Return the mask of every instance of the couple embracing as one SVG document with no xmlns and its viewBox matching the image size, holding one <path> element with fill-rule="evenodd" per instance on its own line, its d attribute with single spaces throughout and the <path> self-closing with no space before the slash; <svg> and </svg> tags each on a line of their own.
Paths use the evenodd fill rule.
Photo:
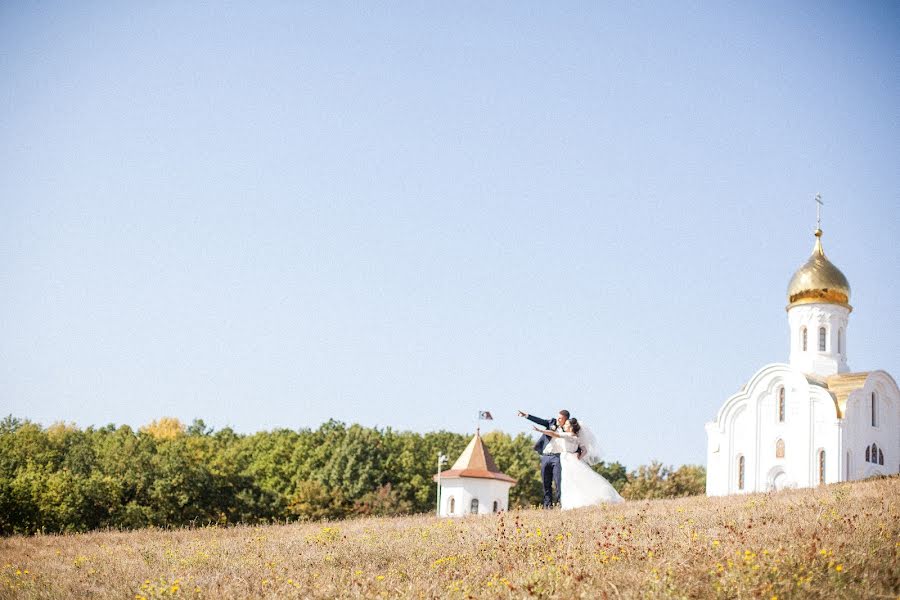
<svg viewBox="0 0 900 600">
<path fill-rule="evenodd" d="M 538 424 L 533 428 L 542 434 L 535 446 L 535 450 L 541 455 L 541 475 L 543 486 L 543 508 L 549 508 L 554 505 L 554 485 L 557 501 L 563 510 L 605 503 L 623 502 L 622 498 L 609 482 L 590 467 L 599 457 L 599 448 L 593 434 L 575 418 L 571 418 L 568 410 L 560 410 L 556 418 L 543 419 L 518 410 L 518 415 Z"/>
</svg>

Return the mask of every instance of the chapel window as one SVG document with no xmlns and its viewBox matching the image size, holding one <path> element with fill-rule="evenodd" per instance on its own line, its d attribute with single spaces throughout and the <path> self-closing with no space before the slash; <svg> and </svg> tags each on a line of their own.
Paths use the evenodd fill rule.
<svg viewBox="0 0 900 600">
<path fill-rule="evenodd" d="M 477 498 L 473 498 L 471 501 L 471 508 L 470 512 L 473 514 L 477 514 L 478 512 L 479 503 Z"/>
<path fill-rule="evenodd" d="M 884 465 L 884 457 L 882 449 L 878 449 L 878 464 L 880 465 Z"/>
<path fill-rule="evenodd" d="M 785 422 L 785 387 L 780 387 L 778 395 L 778 402 L 777 413 L 779 422 Z"/>
<path fill-rule="evenodd" d="M 825 451 L 826 450 L 822 449 L 818 451 L 818 468 L 819 484 L 825 484 L 825 462 L 826 458 Z"/>
<path fill-rule="evenodd" d="M 842 354 L 843 352 L 843 329 L 839 329 L 838 334 L 838 354 Z"/>
<path fill-rule="evenodd" d="M 784 458 L 785 454 L 785 444 L 782 439 L 778 439 L 776 443 L 776 458 Z"/>
<path fill-rule="evenodd" d="M 808 328 L 804 327 L 801 330 L 801 339 L 802 351 L 807 351 L 807 348 L 808 344 L 807 342 L 808 338 L 808 334 L 807 329 Z"/>
<path fill-rule="evenodd" d="M 819 351 L 825 352 L 826 346 L 826 327 L 819 327 L 819 340 L 818 347 Z"/>
<path fill-rule="evenodd" d="M 455 498 L 451 496 L 449 499 L 449 514 L 454 514 L 455 510 Z M 868 454 L 868 448 L 867 450 L 867 456 Z"/>
<path fill-rule="evenodd" d="M 871 447 L 871 462 L 875 464 L 879 463 L 878 462 L 878 454 L 879 450 L 877 446 L 877 444 L 873 443 Z"/>
<path fill-rule="evenodd" d="M 493 503 L 493 512 L 495 513 L 499 512 L 499 502 L 496 500 L 494 500 Z"/>
<path fill-rule="evenodd" d="M 738 480 L 737 482 L 739 491 L 744 489 L 745 459 L 743 455 L 738 457 Z"/>
<path fill-rule="evenodd" d="M 871 392 L 871 427 L 877 427 L 877 398 L 875 392 Z"/>
<path fill-rule="evenodd" d="M 851 476 L 851 456 L 849 450 L 846 454 L 846 460 L 845 467 L 846 473 L 845 480 L 849 481 Z"/>
<path fill-rule="evenodd" d="M 871 462 L 870 454 L 871 450 L 872 449 L 868 446 L 867 445 L 865 452 L 865 461 L 867 462 Z"/>
</svg>

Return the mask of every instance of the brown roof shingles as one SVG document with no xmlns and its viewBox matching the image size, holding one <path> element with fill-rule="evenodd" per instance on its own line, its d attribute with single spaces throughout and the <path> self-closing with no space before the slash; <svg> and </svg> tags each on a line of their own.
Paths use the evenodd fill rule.
<svg viewBox="0 0 900 600">
<path fill-rule="evenodd" d="M 500 480 L 515 484 L 516 480 L 500 471 L 491 455 L 484 444 L 479 432 L 474 436 L 466 448 L 450 469 L 441 473 L 440 478 L 445 479 L 465 477 Z M 437 474 L 433 478 L 437 480 Z"/>
</svg>

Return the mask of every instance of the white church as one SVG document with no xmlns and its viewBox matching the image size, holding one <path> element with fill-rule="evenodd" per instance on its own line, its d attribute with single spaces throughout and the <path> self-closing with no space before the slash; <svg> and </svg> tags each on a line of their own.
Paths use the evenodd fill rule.
<svg viewBox="0 0 900 600">
<path fill-rule="evenodd" d="M 900 391 L 893 377 L 883 370 L 852 372 L 848 364 L 848 328 L 850 312 L 850 286 L 844 274 L 826 258 L 821 241 L 823 231 L 817 227 L 812 255 L 789 280 L 787 313 L 790 332 L 789 363 L 772 363 L 760 368 L 740 390 L 725 401 L 715 420 L 706 424 L 708 440 L 707 463 L 707 496 L 768 491 L 791 487 L 803 487 L 897 473 L 900 468 Z"/>
<path fill-rule="evenodd" d="M 516 480 L 500 471 L 484 443 L 478 430 L 463 452 L 450 469 L 433 477 L 438 483 L 438 512 L 440 517 L 458 517 L 475 514 L 480 515 L 495 513 L 508 510 L 509 489 L 516 484 Z"/>
</svg>

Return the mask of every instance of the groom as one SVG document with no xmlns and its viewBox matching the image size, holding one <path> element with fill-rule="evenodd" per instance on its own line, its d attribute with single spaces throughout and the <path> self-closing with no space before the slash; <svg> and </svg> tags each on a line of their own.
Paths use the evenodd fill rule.
<svg viewBox="0 0 900 600">
<path fill-rule="evenodd" d="M 541 475 L 543 486 L 543 508 L 549 508 L 554 504 L 553 491 L 554 484 L 556 489 L 556 501 L 558 502 L 561 496 L 561 464 L 560 453 L 563 451 L 559 442 L 559 438 L 552 438 L 544 433 L 533 447 L 541 456 Z M 519 410 L 518 416 L 523 417 L 549 430 L 562 430 L 571 415 L 568 410 L 560 410 L 557 417 L 547 420 L 531 415 Z"/>
</svg>

